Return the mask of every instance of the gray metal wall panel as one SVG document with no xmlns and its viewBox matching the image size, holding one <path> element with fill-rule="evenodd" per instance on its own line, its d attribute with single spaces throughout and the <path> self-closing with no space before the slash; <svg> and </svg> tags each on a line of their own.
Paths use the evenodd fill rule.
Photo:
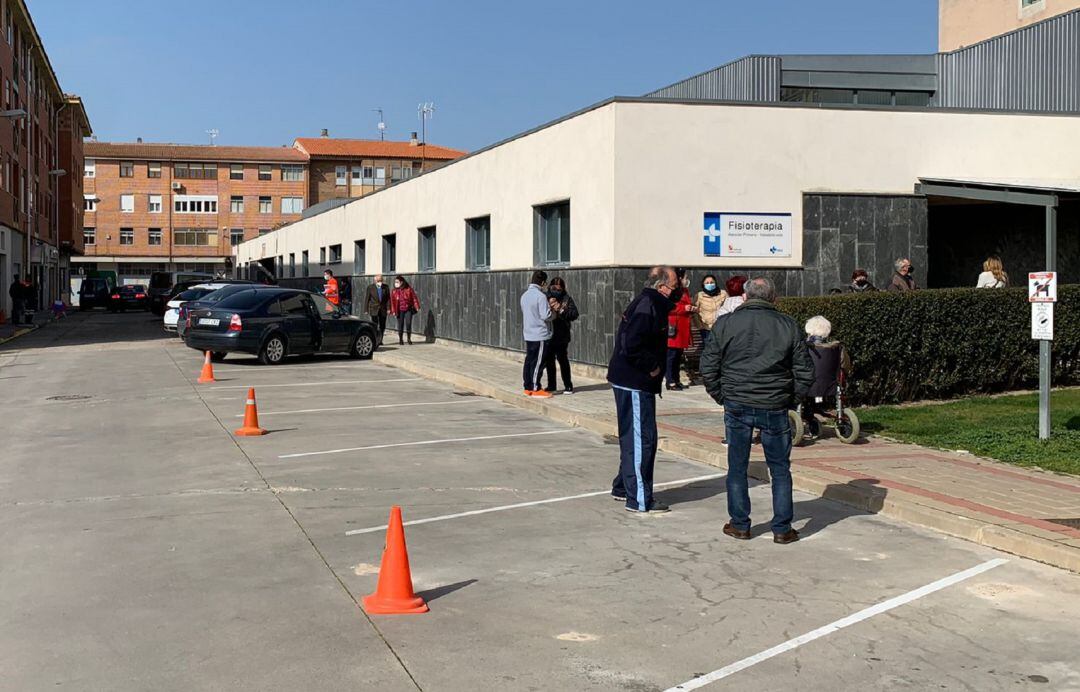
<svg viewBox="0 0 1080 692">
<path fill-rule="evenodd" d="M 1020 110 L 1050 112 L 1080 112 L 1080 11 L 1074 11 L 954 52 L 938 55 L 939 90 L 932 102 L 935 107 Z"/>
<path fill-rule="evenodd" d="M 656 98 L 775 102 L 780 100 L 780 82 L 781 60 L 776 56 L 749 56 L 649 93 L 646 97 Z"/>
</svg>

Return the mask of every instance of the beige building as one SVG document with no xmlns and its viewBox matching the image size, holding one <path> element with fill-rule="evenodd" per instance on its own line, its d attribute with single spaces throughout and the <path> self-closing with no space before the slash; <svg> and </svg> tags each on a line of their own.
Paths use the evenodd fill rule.
<svg viewBox="0 0 1080 692">
<path fill-rule="evenodd" d="M 945 52 L 955 50 L 1009 32 L 1072 10 L 1080 8 L 1080 0 L 939 0 L 939 50 Z"/>
</svg>

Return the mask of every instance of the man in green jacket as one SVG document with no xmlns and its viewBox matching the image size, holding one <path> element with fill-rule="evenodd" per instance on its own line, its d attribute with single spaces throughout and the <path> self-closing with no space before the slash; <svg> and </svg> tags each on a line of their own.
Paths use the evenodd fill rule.
<svg viewBox="0 0 1080 692">
<path fill-rule="evenodd" d="M 775 285 L 767 277 L 757 277 L 745 284 L 745 302 L 733 312 L 717 320 L 701 356 L 700 369 L 708 393 L 724 407 L 728 456 L 727 493 L 730 521 L 722 528 L 725 534 L 738 539 L 750 539 L 750 504 L 747 475 L 753 429 L 759 429 L 771 480 L 773 508 L 772 529 L 775 543 L 786 544 L 798 540 L 798 534 L 791 526 L 793 515 L 792 483 L 790 468 L 791 441 L 788 411 L 807 394 L 814 380 L 814 369 L 801 328 L 794 319 L 777 310 Z"/>
</svg>

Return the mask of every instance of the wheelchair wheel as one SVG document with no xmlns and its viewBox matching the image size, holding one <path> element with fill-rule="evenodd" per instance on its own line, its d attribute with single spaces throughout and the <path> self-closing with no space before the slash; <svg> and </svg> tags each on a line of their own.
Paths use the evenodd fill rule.
<svg viewBox="0 0 1080 692">
<path fill-rule="evenodd" d="M 792 441 L 792 446 L 799 446 L 803 440 L 804 434 L 804 423 L 801 417 L 797 411 L 788 411 L 790 429 Z"/>
<path fill-rule="evenodd" d="M 860 423 L 855 413 L 850 409 L 844 409 L 841 416 L 837 419 L 836 426 L 837 436 L 840 441 L 847 444 L 853 443 L 859 438 L 860 430 Z"/>
</svg>

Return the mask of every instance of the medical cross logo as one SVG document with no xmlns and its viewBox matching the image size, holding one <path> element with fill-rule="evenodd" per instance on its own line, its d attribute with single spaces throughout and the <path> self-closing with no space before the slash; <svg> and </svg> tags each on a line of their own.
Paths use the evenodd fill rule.
<svg viewBox="0 0 1080 692">
<path fill-rule="evenodd" d="M 704 222 L 703 251 L 705 256 L 723 256 L 723 245 L 721 241 L 720 218 L 720 213 L 704 213 Z"/>
</svg>

